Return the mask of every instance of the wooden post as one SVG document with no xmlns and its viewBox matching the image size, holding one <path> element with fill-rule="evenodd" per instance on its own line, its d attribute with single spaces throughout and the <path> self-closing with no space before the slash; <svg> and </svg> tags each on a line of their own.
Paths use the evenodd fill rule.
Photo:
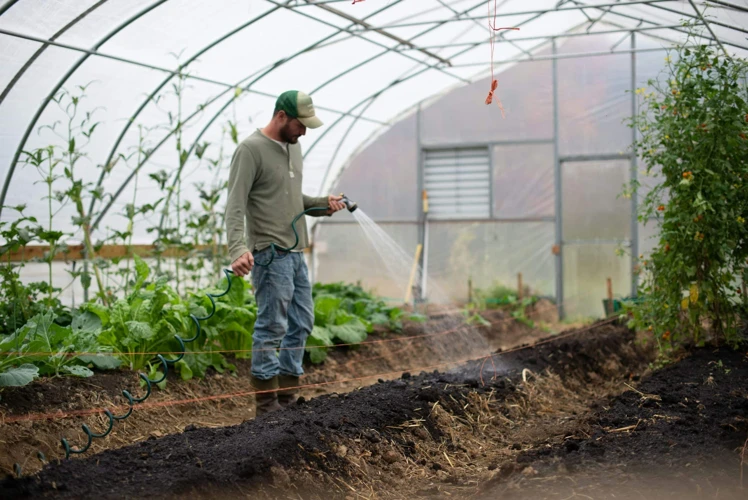
<svg viewBox="0 0 748 500">
<path fill-rule="evenodd" d="M 406 290 L 406 294 L 404 298 L 404 301 L 406 304 L 410 302 L 411 297 L 413 296 L 412 289 L 418 267 L 418 264 L 422 250 L 422 245 L 418 243 L 416 250 L 408 284 Z"/>
<path fill-rule="evenodd" d="M 517 277 L 518 281 L 518 289 L 517 287 L 518 293 L 518 300 L 522 302 L 523 296 L 523 284 L 522 273 L 518 273 Z"/>
<path fill-rule="evenodd" d="M 612 316 L 614 310 L 613 299 L 612 278 L 607 278 L 607 293 L 608 299 L 607 316 Z"/>
<path fill-rule="evenodd" d="M 468 304 L 471 304 L 473 301 L 472 280 L 472 277 L 470 276 L 469 275 L 468 282 Z"/>
</svg>

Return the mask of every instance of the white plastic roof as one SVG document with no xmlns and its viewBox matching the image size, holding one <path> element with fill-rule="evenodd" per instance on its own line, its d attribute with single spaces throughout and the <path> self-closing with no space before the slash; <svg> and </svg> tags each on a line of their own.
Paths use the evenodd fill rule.
<svg viewBox="0 0 748 500">
<path fill-rule="evenodd" d="M 532 57 L 554 37 L 584 36 L 587 32 L 619 32 L 621 39 L 610 51 L 630 52 L 625 40 L 633 29 L 666 44 L 687 40 L 683 20 L 697 23 L 700 37 L 741 58 L 748 54 L 748 1 L 663 0 L 591 1 L 564 0 L 126 0 L 9 0 L 0 5 L 0 200 L 4 206 L 28 205 L 27 213 L 45 222 L 48 205 L 38 172 L 22 161 L 22 151 L 64 142 L 47 127 L 66 116 L 51 99 L 61 88 L 76 93 L 78 86 L 87 86 L 81 112 L 91 111 L 100 123 L 84 150 L 88 156 L 78 164 L 76 177 L 104 188 L 104 200 L 91 204 L 100 238 L 106 229 L 123 228 L 122 208 L 135 197 L 139 204 L 158 197 L 158 188 L 147 175 L 163 170 L 172 176 L 181 175 L 185 186 L 184 198 L 197 199 L 194 182 L 210 182 L 212 175 L 194 152 L 197 144 L 211 143 L 204 158 L 217 158 L 222 145 L 225 166 L 234 149 L 225 131 L 229 119 L 238 125 L 240 139 L 269 120 L 276 95 L 289 88 L 310 92 L 325 126 L 309 132 L 301 142 L 305 153 L 304 188 L 307 194 L 325 193 L 350 156 L 374 134 L 380 133 L 417 103 L 487 76 L 490 66 L 488 15 L 496 5 L 498 26 L 520 27 L 519 31 L 497 31 L 494 58 L 497 73 L 513 61 Z M 172 87 L 180 67 L 188 77 L 181 104 L 183 125 L 182 147 L 192 154 L 180 173 L 175 137 L 166 124 L 178 111 Z M 117 161 L 109 173 L 102 176 L 102 167 L 133 151 L 142 125 L 150 155 L 142 160 Z M 61 208 L 54 225 L 69 232 L 71 206 Z M 16 212 L 4 208 L 1 220 L 14 220 Z M 152 239 L 142 231 L 139 240 Z"/>
</svg>

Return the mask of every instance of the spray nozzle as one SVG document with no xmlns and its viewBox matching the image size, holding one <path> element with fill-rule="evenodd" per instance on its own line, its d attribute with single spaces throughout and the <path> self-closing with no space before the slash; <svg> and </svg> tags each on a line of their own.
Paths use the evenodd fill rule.
<svg viewBox="0 0 748 500">
<path fill-rule="evenodd" d="M 344 193 L 342 193 L 339 195 L 343 198 L 340 200 L 345 204 L 349 212 L 353 212 L 358 208 L 357 203 L 352 201 L 353 200 L 348 199 Z"/>
</svg>

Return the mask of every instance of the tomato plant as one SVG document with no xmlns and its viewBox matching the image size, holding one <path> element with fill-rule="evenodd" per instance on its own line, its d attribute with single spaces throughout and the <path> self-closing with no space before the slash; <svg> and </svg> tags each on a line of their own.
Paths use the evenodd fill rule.
<svg viewBox="0 0 748 500">
<path fill-rule="evenodd" d="M 738 342 L 736 323 L 738 309 L 743 303 L 738 284 L 744 277 L 748 255 L 748 143 L 745 138 L 748 133 L 748 65 L 745 60 L 718 55 L 711 46 L 679 47 L 677 57 L 666 57 L 667 82 L 649 80 L 654 92 L 647 94 L 645 89 L 638 89 L 636 94 L 644 94 L 641 112 L 631 123 L 641 133 L 635 150 L 645 162 L 647 175 L 656 175 L 659 182 L 644 198 L 639 216 L 642 221 L 656 219 L 660 227 L 659 240 L 651 255 L 641 267 L 643 276 L 640 292 L 645 299 L 633 309 L 635 326 L 652 331 L 662 347 L 689 340 L 702 343 L 710 333 L 717 341 Z"/>
</svg>

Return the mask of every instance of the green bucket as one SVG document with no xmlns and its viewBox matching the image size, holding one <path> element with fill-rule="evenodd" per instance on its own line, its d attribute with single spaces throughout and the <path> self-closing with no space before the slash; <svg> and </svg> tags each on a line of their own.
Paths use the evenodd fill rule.
<svg viewBox="0 0 748 500">
<path fill-rule="evenodd" d="M 643 297 L 641 296 L 634 297 L 628 296 L 630 297 L 616 298 L 613 299 L 613 304 L 612 313 L 615 314 L 621 312 L 623 309 L 623 303 L 625 302 L 637 304 L 643 302 Z M 602 302 L 604 315 L 608 315 L 610 299 L 603 299 Z"/>
</svg>

